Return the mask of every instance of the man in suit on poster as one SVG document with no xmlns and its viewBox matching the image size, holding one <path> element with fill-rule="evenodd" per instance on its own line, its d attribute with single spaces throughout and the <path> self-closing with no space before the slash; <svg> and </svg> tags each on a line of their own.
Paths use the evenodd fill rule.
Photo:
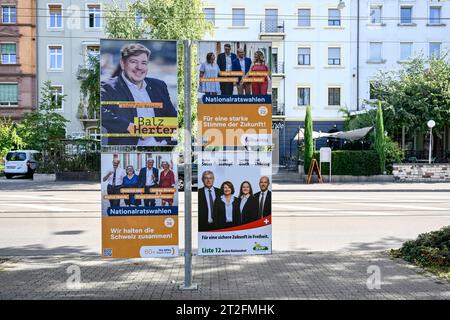
<svg viewBox="0 0 450 320">
<path fill-rule="evenodd" d="M 151 53 L 149 49 L 141 44 L 137 43 L 133 43 L 124 46 L 121 50 L 120 68 L 117 75 L 107 81 L 101 83 L 101 101 L 122 102 L 133 101 L 147 103 L 162 103 L 163 108 L 120 108 L 118 104 L 102 105 L 102 126 L 107 133 L 116 133 L 123 134 L 134 133 L 134 119 L 137 117 L 147 118 L 158 117 L 177 117 L 177 112 L 170 99 L 166 83 L 159 79 L 147 77 L 148 69 L 148 65 Z M 123 137 L 108 137 L 108 145 L 154 146 L 175 144 L 176 142 L 166 137 L 152 137 L 127 136 Z"/>
<path fill-rule="evenodd" d="M 269 189 L 270 181 L 268 177 L 263 175 L 260 179 L 259 183 L 260 189 L 261 191 L 256 193 L 255 196 L 256 201 L 257 199 L 259 211 L 258 212 L 258 219 L 260 219 L 268 216 L 271 215 L 271 192 Z"/>
<path fill-rule="evenodd" d="M 159 177 L 159 170 L 154 167 L 154 159 L 147 159 L 146 166 L 140 170 L 139 175 L 139 186 L 145 189 L 145 194 L 150 194 L 150 188 L 158 187 Z M 144 199 L 144 204 L 146 207 L 151 206 L 155 206 L 155 199 Z"/>
<path fill-rule="evenodd" d="M 203 172 L 202 176 L 202 180 L 204 187 L 198 189 L 198 217 L 199 231 L 209 231 L 215 229 L 217 223 L 214 219 L 213 211 L 214 201 L 222 195 L 221 189 L 214 186 L 214 173 L 208 170 Z"/>
<path fill-rule="evenodd" d="M 252 60 L 250 58 L 246 57 L 245 58 L 245 53 L 244 49 L 238 47 L 237 52 L 237 59 L 235 59 L 232 63 L 232 71 L 243 71 L 244 73 L 244 78 L 250 69 L 252 64 Z M 238 94 L 243 96 L 244 92 L 246 96 L 251 94 L 251 87 L 249 82 L 241 82 L 241 81 L 243 77 L 239 77 L 239 81 L 237 84 Z"/>
<path fill-rule="evenodd" d="M 113 167 L 103 178 L 103 182 L 107 182 L 107 195 L 113 195 L 120 194 L 120 190 L 122 187 L 123 179 L 126 175 L 125 170 L 119 167 L 120 163 L 120 159 L 114 159 L 112 163 Z M 110 204 L 110 207 L 120 207 L 120 199 L 115 199 L 113 200 L 109 200 Z"/>
<path fill-rule="evenodd" d="M 224 52 L 219 54 L 217 58 L 217 63 L 219 67 L 220 71 L 232 71 L 232 62 L 237 58 L 236 54 L 232 53 L 231 52 L 231 45 L 229 44 L 225 44 L 224 47 Z M 234 84 L 231 82 L 222 82 L 220 83 L 221 93 L 223 95 L 232 95 L 233 93 Z"/>
</svg>

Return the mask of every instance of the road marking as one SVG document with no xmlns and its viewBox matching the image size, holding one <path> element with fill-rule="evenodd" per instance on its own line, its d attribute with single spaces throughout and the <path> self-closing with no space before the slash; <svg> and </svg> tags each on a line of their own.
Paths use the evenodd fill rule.
<svg viewBox="0 0 450 320">
<path fill-rule="evenodd" d="M 76 209 L 72 209 L 61 207 L 54 206 L 50 205 L 39 205 L 35 204 L 17 203 L 7 203 L 6 206 L 11 206 L 23 208 L 39 209 L 44 210 L 55 212 L 79 212 L 84 210 Z"/>
<path fill-rule="evenodd" d="M 23 194 L 12 194 L 8 193 L 7 196 L 9 198 L 31 199 L 43 200 L 47 201 L 48 200 L 53 200 L 70 201 L 77 200 L 75 199 L 53 197 L 35 196 Z"/>
<path fill-rule="evenodd" d="M 385 207 L 395 208 L 412 209 L 416 210 L 435 211 L 450 211 L 450 208 L 434 207 L 430 207 L 411 205 L 405 205 L 389 203 L 384 204 L 382 203 L 373 203 L 369 204 L 372 206 Z M 356 202 L 353 204 L 359 204 L 363 205 L 363 203 L 356 203 Z"/>
</svg>

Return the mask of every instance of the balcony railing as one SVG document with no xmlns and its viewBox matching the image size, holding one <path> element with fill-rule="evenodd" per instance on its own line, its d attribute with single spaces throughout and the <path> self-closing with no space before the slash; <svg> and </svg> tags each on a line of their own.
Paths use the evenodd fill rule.
<svg viewBox="0 0 450 320">
<path fill-rule="evenodd" d="M 100 118 L 99 112 L 98 110 L 88 109 L 87 106 L 83 105 L 80 105 L 78 110 L 77 117 L 80 121 L 90 121 L 99 120 Z"/>
<path fill-rule="evenodd" d="M 272 63 L 272 66 L 271 71 L 273 75 L 280 74 L 284 74 L 285 72 L 285 63 L 283 62 L 279 62 L 275 63 Z"/>
<path fill-rule="evenodd" d="M 284 34 L 284 29 L 285 29 L 284 25 L 284 21 L 269 21 L 263 20 L 261 21 L 260 22 L 260 33 L 265 33 L 280 34 Z"/>
<path fill-rule="evenodd" d="M 272 116 L 277 116 L 284 115 L 285 113 L 285 104 L 283 103 L 278 102 L 274 102 L 272 105 Z"/>
</svg>

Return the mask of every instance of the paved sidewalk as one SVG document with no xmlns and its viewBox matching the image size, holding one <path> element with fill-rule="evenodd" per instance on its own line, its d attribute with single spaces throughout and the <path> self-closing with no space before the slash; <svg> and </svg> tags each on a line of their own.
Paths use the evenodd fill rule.
<svg viewBox="0 0 450 320">
<path fill-rule="evenodd" d="M 438 279 L 398 260 L 392 261 L 385 252 L 365 253 L 320 253 L 284 252 L 266 256 L 194 257 L 194 282 L 199 284 L 199 291 L 180 291 L 176 289 L 183 279 L 183 258 L 165 259 L 102 260 L 95 257 L 45 257 L 0 259 L 0 299 L 241 299 L 245 300 L 252 299 L 450 299 L 450 282 Z M 381 289 L 368 290 L 366 283 L 371 274 L 367 273 L 369 266 L 378 266 L 381 272 Z M 70 275 L 66 270 L 72 265 L 79 266 L 81 273 L 81 283 L 79 288 L 68 288 L 66 283 Z"/>
</svg>

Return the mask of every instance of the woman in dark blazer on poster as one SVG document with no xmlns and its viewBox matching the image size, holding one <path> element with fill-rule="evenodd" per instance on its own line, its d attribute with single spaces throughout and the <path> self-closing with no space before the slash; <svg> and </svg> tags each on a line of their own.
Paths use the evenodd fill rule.
<svg viewBox="0 0 450 320">
<path fill-rule="evenodd" d="M 233 184 L 229 181 L 224 181 L 221 186 L 222 196 L 215 199 L 214 203 L 213 212 L 217 226 L 216 224 L 217 229 L 230 228 L 239 225 L 239 211 L 238 202 L 237 198 L 233 196 L 235 190 Z"/>
<path fill-rule="evenodd" d="M 244 224 L 250 223 L 257 220 L 258 207 L 258 203 L 253 194 L 252 186 L 249 181 L 245 181 L 241 183 L 239 195 L 238 199 L 239 225 Z"/>
</svg>

